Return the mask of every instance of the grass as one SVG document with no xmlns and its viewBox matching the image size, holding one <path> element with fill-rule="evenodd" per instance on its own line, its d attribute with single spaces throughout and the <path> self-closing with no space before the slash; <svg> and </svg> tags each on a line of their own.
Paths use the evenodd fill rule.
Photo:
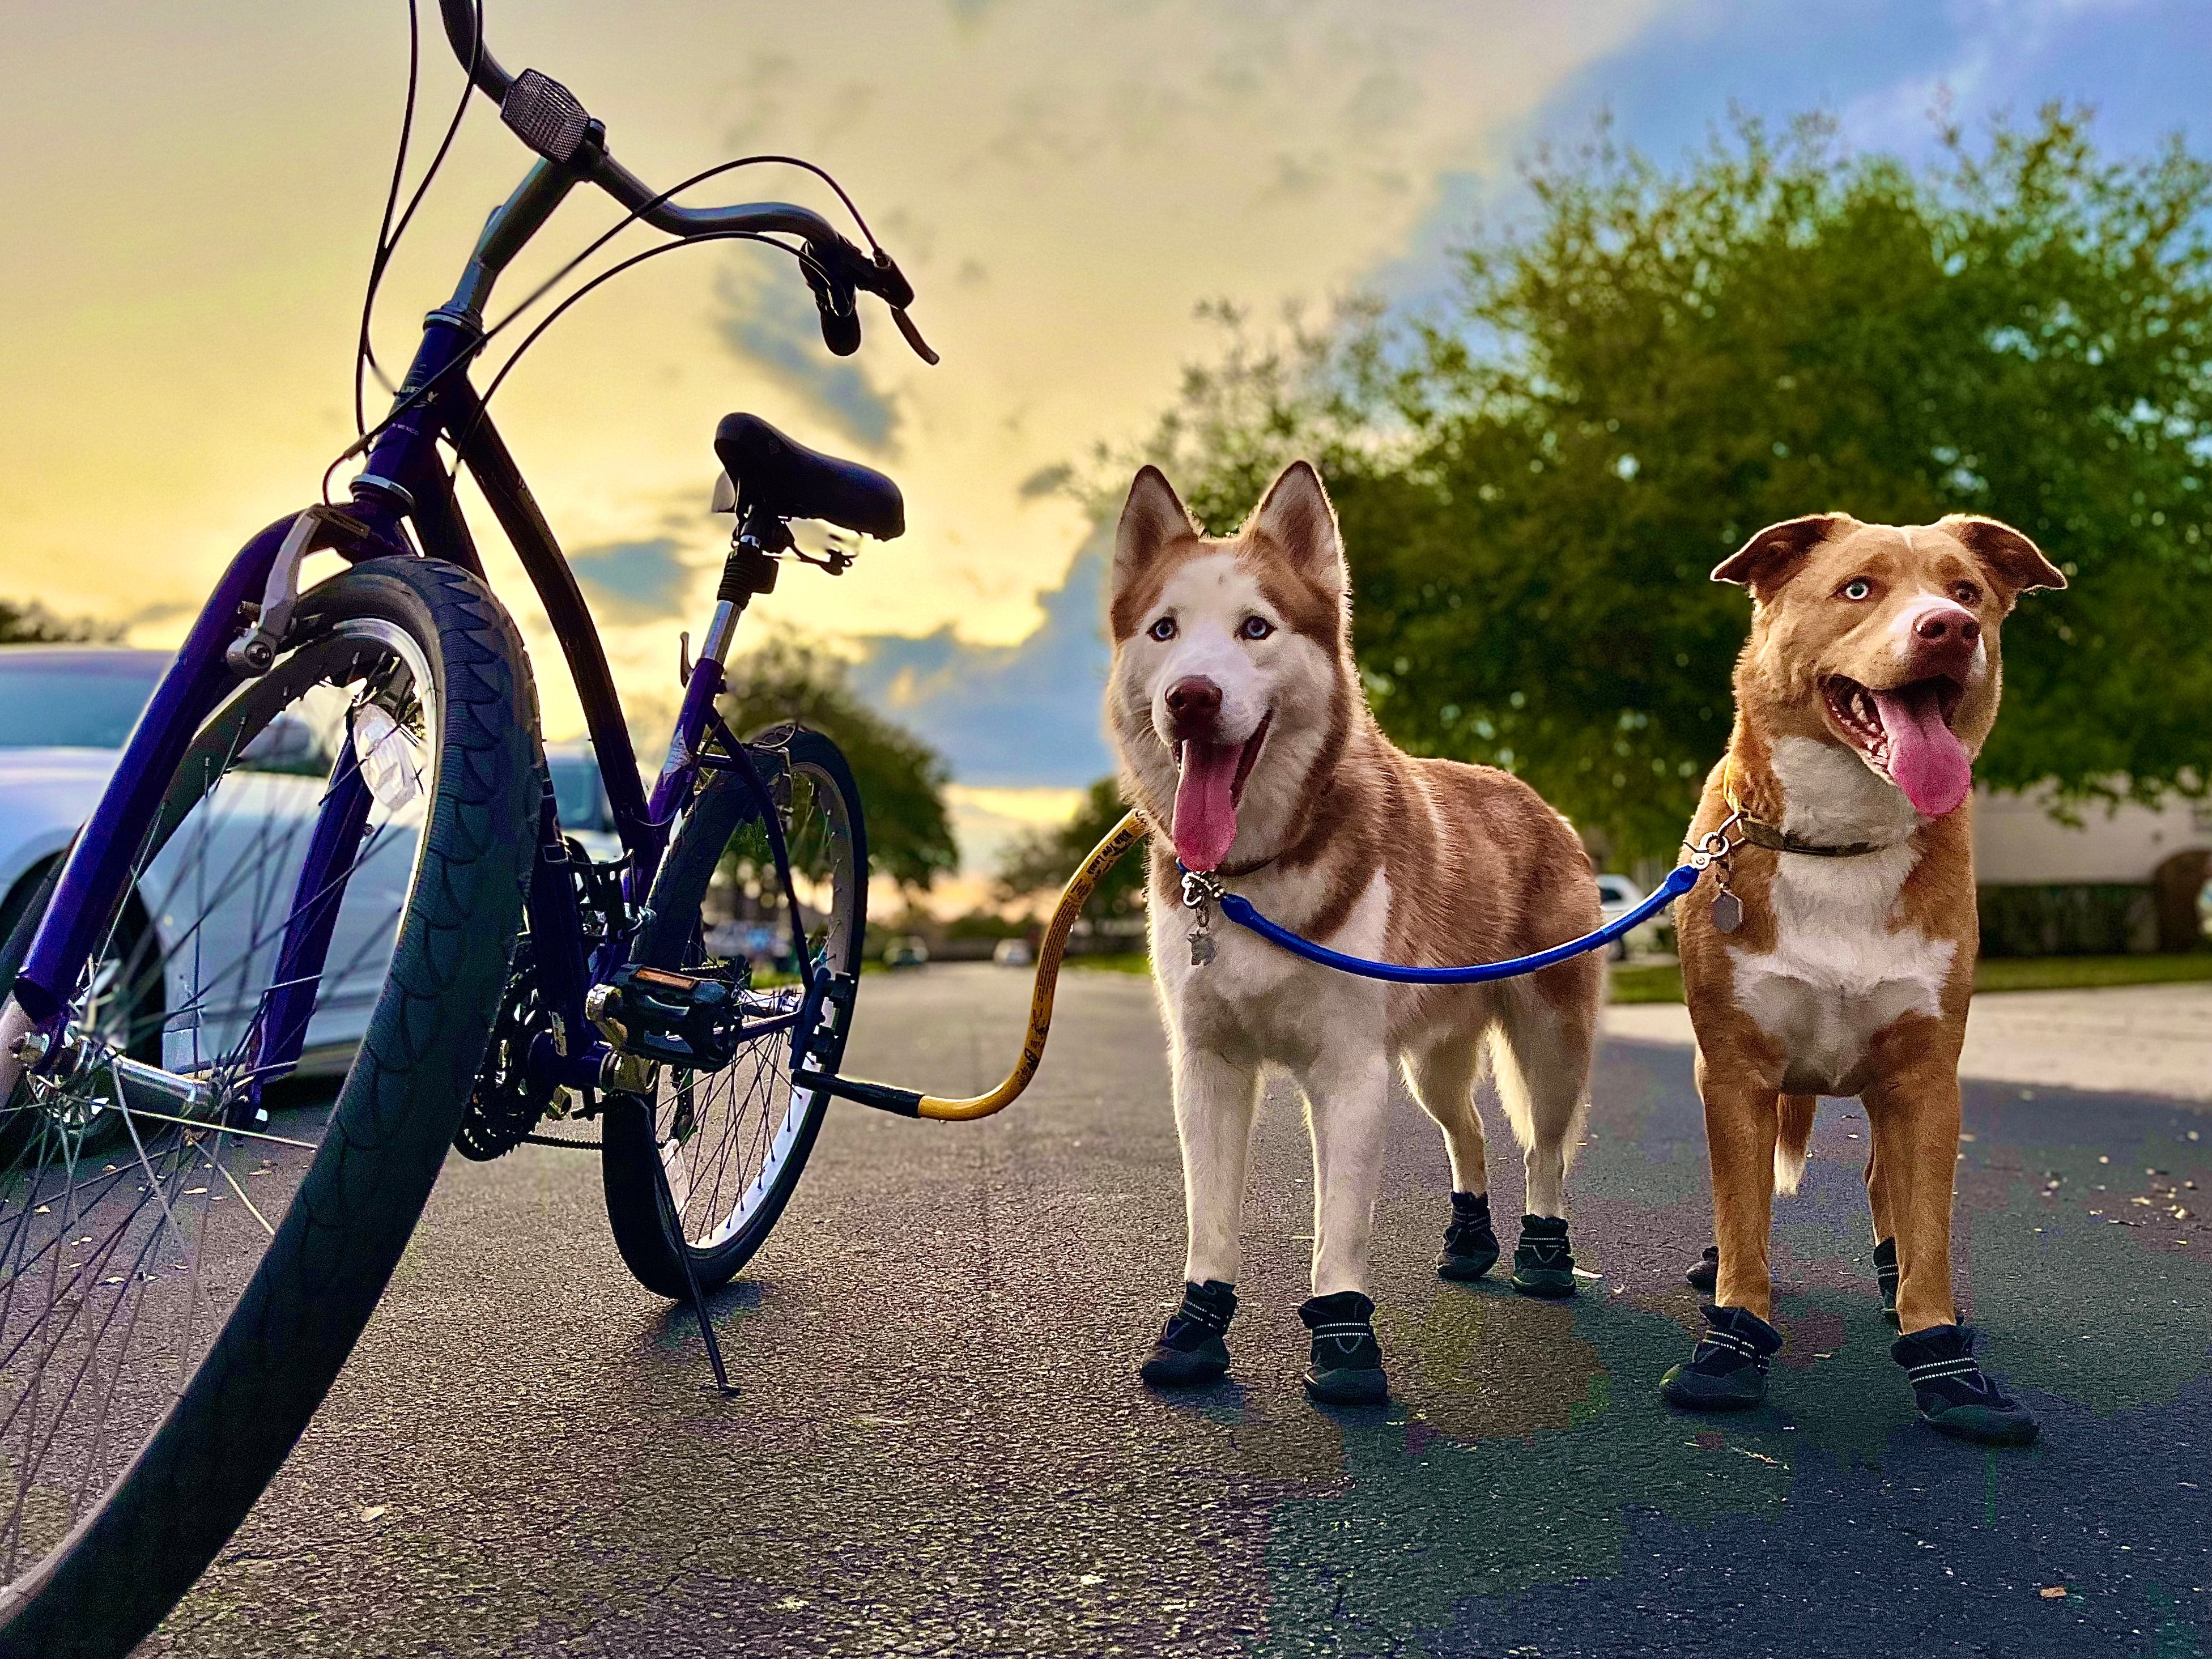
<svg viewBox="0 0 2212 1659">
<path fill-rule="evenodd" d="M 2212 981 L 2212 951 L 2176 954 L 1985 958 L 1977 965 L 1976 990 L 1983 994 L 2033 990 L 2091 988 L 2119 986 Z M 1680 967 L 1671 963 L 1617 964 L 1612 970 L 1612 1001 L 1618 1004 L 1682 1001 Z"/>
<path fill-rule="evenodd" d="M 1090 954 L 1065 958 L 1065 967 L 1072 969 L 1083 969 L 1137 975 L 1149 974 L 1151 970 L 1149 954 L 1146 952 Z"/>
<path fill-rule="evenodd" d="M 2212 950 L 2191 953 L 1983 959 L 1977 968 L 1976 988 L 1980 994 L 2212 981 Z M 1620 1004 L 1680 1002 L 1683 999 L 1680 969 L 1673 963 L 1613 964 L 1610 1001 Z M 1070 957 L 1067 966 L 1134 974 L 1149 973 L 1149 957 L 1139 953 Z"/>
</svg>

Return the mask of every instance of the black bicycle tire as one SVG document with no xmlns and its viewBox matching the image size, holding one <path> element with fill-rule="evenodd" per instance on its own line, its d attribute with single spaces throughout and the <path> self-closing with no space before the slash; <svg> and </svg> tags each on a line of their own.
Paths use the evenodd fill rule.
<svg viewBox="0 0 2212 1659">
<path fill-rule="evenodd" d="M 522 918 L 540 791 L 533 690 L 520 638 L 500 602 L 471 574 L 439 561 L 389 557 L 343 572 L 301 596 L 289 640 L 303 643 L 337 623 L 375 617 L 410 633 L 429 662 L 443 711 L 437 786 L 391 966 L 361 1047 L 340 1091 L 329 1132 L 266 1252 L 187 1388 L 114 1485 L 54 1551 L 11 1587 L 0 1618 L 0 1659 L 103 1659 L 126 1653 L 167 1615 L 229 1538 L 295 1444 L 353 1349 L 416 1224 L 478 1071 Z"/>
<path fill-rule="evenodd" d="M 690 1251 L 691 1272 L 702 1291 L 718 1288 L 736 1276 L 760 1249 L 783 1212 L 808 1162 L 827 1110 L 829 1096 L 811 1091 L 808 1109 L 775 1184 L 744 1226 L 720 1245 L 702 1252 L 683 1243 L 676 1218 L 669 1212 L 655 1169 L 659 1153 L 653 1105 L 637 1096 L 611 1096 L 604 1116 L 602 1171 L 611 1227 L 624 1263 L 644 1288 L 671 1299 L 687 1299 L 690 1291 L 679 1249 Z M 633 963 L 678 969 L 692 936 L 708 881 L 733 832 L 757 811 L 745 781 L 726 771 L 710 774 L 678 827 L 652 888 L 652 921 L 633 949 Z M 830 967 L 856 985 L 866 927 L 867 856 L 860 796 L 845 757 L 828 736 L 799 727 L 783 744 L 793 765 L 817 767 L 839 790 L 852 832 L 854 896 L 858 910 L 845 962 Z M 821 1062 L 834 1070 L 850 1031 L 850 1001 L 843 1020 L 817 1048 Z"/>
</svg>

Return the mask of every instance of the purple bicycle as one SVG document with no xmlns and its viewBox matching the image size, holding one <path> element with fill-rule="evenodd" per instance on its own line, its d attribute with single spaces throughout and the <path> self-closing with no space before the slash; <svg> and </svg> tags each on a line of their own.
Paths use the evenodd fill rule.
<svg viewBox="0 0 2212 1659">
<path fill-rule="evenodd" d="M 794 557 L 793 518 L 884 539 L 903 531 L 902 496 L 880 473 L 804 448 L 749 415 L 731 416 L 714 434 L 736 532 L 663 767 L 648 797 L 583 596 L 485 408 L 470 371 L 544 288 L 492 324 L 485 312 L 501 271 L 577 186 L 595 185 L 665 240 L 572 291 L 521 343 L 616 270 L 690 241 L 749 239 L 793 255 L 815 297 L 830 350 L 858 349 L 860 293 L 883 299 L 915 351 L 936 361 L 906 315 L 913 289 L 854 213 L 867 252 L 800 206 L 678 207 L 672 198 L 747 157 L 657 192 L 622 167 L 574 97 L 536 70 L 510 76 L 485 48 L 477 0 L 440 0 L 446 34 L 468 75 L 453 124 L 480 90 L 538 158 L 484 228 L 451 300 L 431 313 L 391 407 L 339 460 L 363 458 L 349 493 L 270 525 L 231 562 L 135 728 L 104 797 L 0 949 L 0 1656 L 118 1655 L 155 1627 L 237 1527 L 306 1427 L 364 1327 L 413 1231 L 448 1146 L 482 1159 L 538 1139 L 597 1150 L 620 1253 L 645 1286 L 692 1304 L 721 1381 L 701 1293 L 736 1274 L 774 1227 L 811 1152 L 850 1026 L 866 913 L 866 836 L 851 770 L 826 737 L 788 725 L 740 738 L 715 713 L 733 634 L 747 604 Z M 598 861 L 563 832 L 544 771 L 529 661 L 484 570 L 454 494 L 465 467 L 537 588 L 580 696 L 623 853 Z M 405 135 L 368 291 L 390 256 Z M 302 592 L 302 561 L 327 550 L 346 568 Z M 807 561 L 841 572 L 849 542 Z"/>
</svg>

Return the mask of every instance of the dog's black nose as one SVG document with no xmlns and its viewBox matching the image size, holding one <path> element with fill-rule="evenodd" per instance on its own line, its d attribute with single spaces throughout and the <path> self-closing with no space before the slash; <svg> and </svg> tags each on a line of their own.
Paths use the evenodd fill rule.
<svg viewBox="0 0 2212 1659">
<path fill-rule="evenodd" d="M 1915 624 L 1914 632 L 1919 639 L 1932 645 L 1971 646 L 1978 640 L 1980 630 L 1978 621 L 1972 614 L 1960 607 L 1948 606 L 1929 611 Z"/>
<path fill-rule="evenodd" d="M 1166 705 L 1179 736 L 1200 736 L 1210 731 L 1219 713 L 1222 699 L 1221 689 L 1208 678 L 1194 675 L 1176 682 L 1166 693 Z"/>
</svg>

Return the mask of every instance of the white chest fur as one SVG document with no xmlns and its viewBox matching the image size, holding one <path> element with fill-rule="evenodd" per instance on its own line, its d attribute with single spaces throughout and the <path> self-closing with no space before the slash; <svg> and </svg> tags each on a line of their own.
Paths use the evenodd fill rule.
<svg viewBox="0 0 2212 1659">
<path fill-rule="evenodd" d="M 1868 840 L 1885 844 L 1885 850 L 1841 860 L 1783 854 L 1770 892 L 1778 940 L 1771 953 L 1731 950 L 1737 1005 L 1787 1049 L 1791 1091 L 1845 1091 L 1874 1036 L 1909 1012 L 1936 1015 L 1957 944 L 1896 926 L 1899 895 L 1918 856 L 1909 837 L 1917 820 L 1905 796 L 1846 750 L 1805 738 L 1788 738 L 1776 743 L 1772 764 L 1785 804 L 1783 828 L 1790 835 L 1829 845 Z"/>
<path fill-rule="evenodd" d="M 1215 954 L 1203 967 L 1192 964 L 1187 936 L 1193 916 L 1185 909 L 1169 916 L 1156 911 L 1152 920 L 1155 976 L 1177 1042 L 1304 1072 L 1326 1052 L 1349 1053 L 1382 1042 L 1387 1022 L 1386 987 L 1305 962 L 1214 914 L 1212 923 Z M 1387 877 L 1378 869 L 1342 924 L 1323 943 L 1352 955 L 1379 957 L 1387 939 L 1391 896 Z M 1241 885 L 1263 914 L 1297 917 L 1312 908 L 1319 878 L 1273 876 Z"/>
</svg>

